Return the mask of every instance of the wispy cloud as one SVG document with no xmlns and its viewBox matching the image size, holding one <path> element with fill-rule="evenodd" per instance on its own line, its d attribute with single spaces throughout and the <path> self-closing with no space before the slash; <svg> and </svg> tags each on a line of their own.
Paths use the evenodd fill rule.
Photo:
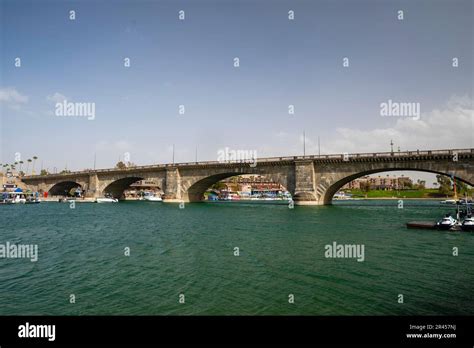
<svg viewBox="0 0 474 348">
<path fill-rule="evenodd" d="M 46 97 L 47 101 L 55 103 L 61 103 L 65 100 L 69 100 L 71 99 L 62 94 L 58 92 L 56 92 L 52 95 L 49 95 Z"/>
<path fill-rule="evenodd" d="M 12 87 L 2 87 L 4 88 L 0 88 L 0 105 L 3 105 L 15 110 L 20 110 L 21 106 L 27 103 L 29 99 L 27 95 L 23 95 L 14 88 Z"/>
<path fill-rule="evenodd" d="M 474 127 L 474 111 L 472 99 L 466 96 L 462 97 L 453 96 L 442 108 L 436 109 L 421 115 L 421 119 L 417 120 L 406 118 L 399 118 L 392 127 L 363 130 L 351 128 L 336 128 L 336 136 L 322 146 L 324 153 L 328 153 L 389 151 L 391 139 L 395 144 L 395 151 L 399 146 L 401 150 L 456 148 L 469 148 L 474 147 L 474 137 L 472 131 Z M 307 143 L 312 150 L 316 150 L 313 142 L 307 139 Z"/>
</svg>

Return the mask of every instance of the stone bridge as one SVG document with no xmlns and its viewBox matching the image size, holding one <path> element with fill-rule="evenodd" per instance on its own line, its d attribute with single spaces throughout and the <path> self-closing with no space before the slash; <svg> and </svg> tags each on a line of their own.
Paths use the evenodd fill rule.
<svg viewBox="0 0 474 348">
<path fill-rule="evenodd" d="M 292 194 L 295 204 L 306 205 L 321 205 L 330 203 L 334 194 L 347 183 L 359 177 L 379 172 L 398 170 L 412 170 L 452 176 L 474 187 L 474 149 L 444 150 L 371 153 L 281 157 L 259 159 L 254 167 L 250 163 L 233 162 L 197 162 L 130 167 L 123 169 L 108 169 L 44 175 L 27 176 L 22 179 L 33 191 L 47 191 L 51 195 L 60 195 L 74 187 L 80 186 L 88 197 L 99 197 L 109 194 L 121 199 L 124 190 L 138 180 L 153 180 L 164 191 L 163 202 L 196 202 L 202 200 L 204 192 L 215 183 L 229 177 L 242 174 L 257 174 L 281 184 Z"/>
</svg>

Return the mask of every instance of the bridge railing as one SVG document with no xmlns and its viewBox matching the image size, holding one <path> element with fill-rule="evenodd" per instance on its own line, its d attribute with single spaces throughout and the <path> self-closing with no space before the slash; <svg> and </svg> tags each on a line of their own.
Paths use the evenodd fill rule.
<svg viewBox="0 0 474 348">
<path fill-rule="evenodd" d="M 373 153 L 337 154 L 319 155 L 297 156 L 271 157 L 256 159 L 257 163 L 266 163 L 283 161 L 306 160 L 348 159 L 355 158 L 369 158 L 400 157 L 426 156 L 437 155 L 448 155 L 474 153 L 474 149 L 452 149 L 448 150 L 427 150 L 405 151 Z M 103 173 L 121 171 L 131 171 L 151 169 L 158 169 L 163 168 L 191 166 L 198 165 L 234 164 L 242 163 L 242 161 L 237 160 L 233 161 L 205 161 L 159 164 L 129 167 L 121 169 L 113 168 L 77 171 L 65 173 L 51 173 L 46 176 L 67 176 L 82 175 L 92 173 Z M 45 175 L 31 175 L 29 176 L 25 176 L 22 178 L 37 178 Z"/>
</svg>

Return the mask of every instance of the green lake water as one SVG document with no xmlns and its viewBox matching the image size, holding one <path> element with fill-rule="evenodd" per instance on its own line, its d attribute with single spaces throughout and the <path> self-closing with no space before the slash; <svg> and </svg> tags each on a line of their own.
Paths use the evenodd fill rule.
<svg viewBox="0 0 474 348">
<path fill-rule="evenodd" d="M 117 204 L 79 204 L 73 209 L 66 203 L 52 203 L 0 206 L 0 243 L 38 244 L 39 254 L 37 263 L 26 259 L 0 259 L 0 315 L 433 315 L 472 315 L 474 311 L 474 233 L 406 229 L 405 222 L 413 220 L 434 221 L 453 209 L 432 201 L 405 201 L 403 209 L 398 209 L 398 201 L 372 200 L 338 202 L 331 206 L 289 208 L 284 205 L 262 205 L 239 203 L 189 203 L 181 210 L 178 205 L 147 202 L 121 202 Z M 325 258 L 325 245 L 334 243 L 342 244 L 364 244 L 365 259 L 362 263 L 350 258 Z M 180 293 L 185 295 L 185 304 L 178 303 Z M 295 303 L 288 303 L 288 294 L 294 294 Z M 397 303 L 399 293 L 404 295 L 404 304 Z M 76 303 L 69 303 L 70 293 L 75 295 Z M 459 256 L 453 256 L 453 247 L 459 248 Z M 126 247 L 130 247 L 130 257 L 123 254 Z M 239 247 L 240 255 L 234 256 L 234 247 Z"/>
</svg>

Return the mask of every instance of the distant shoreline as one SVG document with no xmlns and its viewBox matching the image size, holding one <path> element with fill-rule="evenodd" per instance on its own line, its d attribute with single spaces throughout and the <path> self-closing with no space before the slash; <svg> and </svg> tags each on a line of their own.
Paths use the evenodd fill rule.
<svg viewBox="0 0 474 348">
<path fill-rule="evenodd" d="M 449 198 L 435 198 L 429 197 L 425 198 L 421 197 L 367 197 L 369 198 L 361 197 L 357 197 L 352 199 L 346 199 L 349 200 L 397 200 L 401 199 L 410 200 L 429 200 L 442 201 L 447 199 Z M 338 201 L 344 201 L 340 199 L 339 199 Z"/>
</svg>

